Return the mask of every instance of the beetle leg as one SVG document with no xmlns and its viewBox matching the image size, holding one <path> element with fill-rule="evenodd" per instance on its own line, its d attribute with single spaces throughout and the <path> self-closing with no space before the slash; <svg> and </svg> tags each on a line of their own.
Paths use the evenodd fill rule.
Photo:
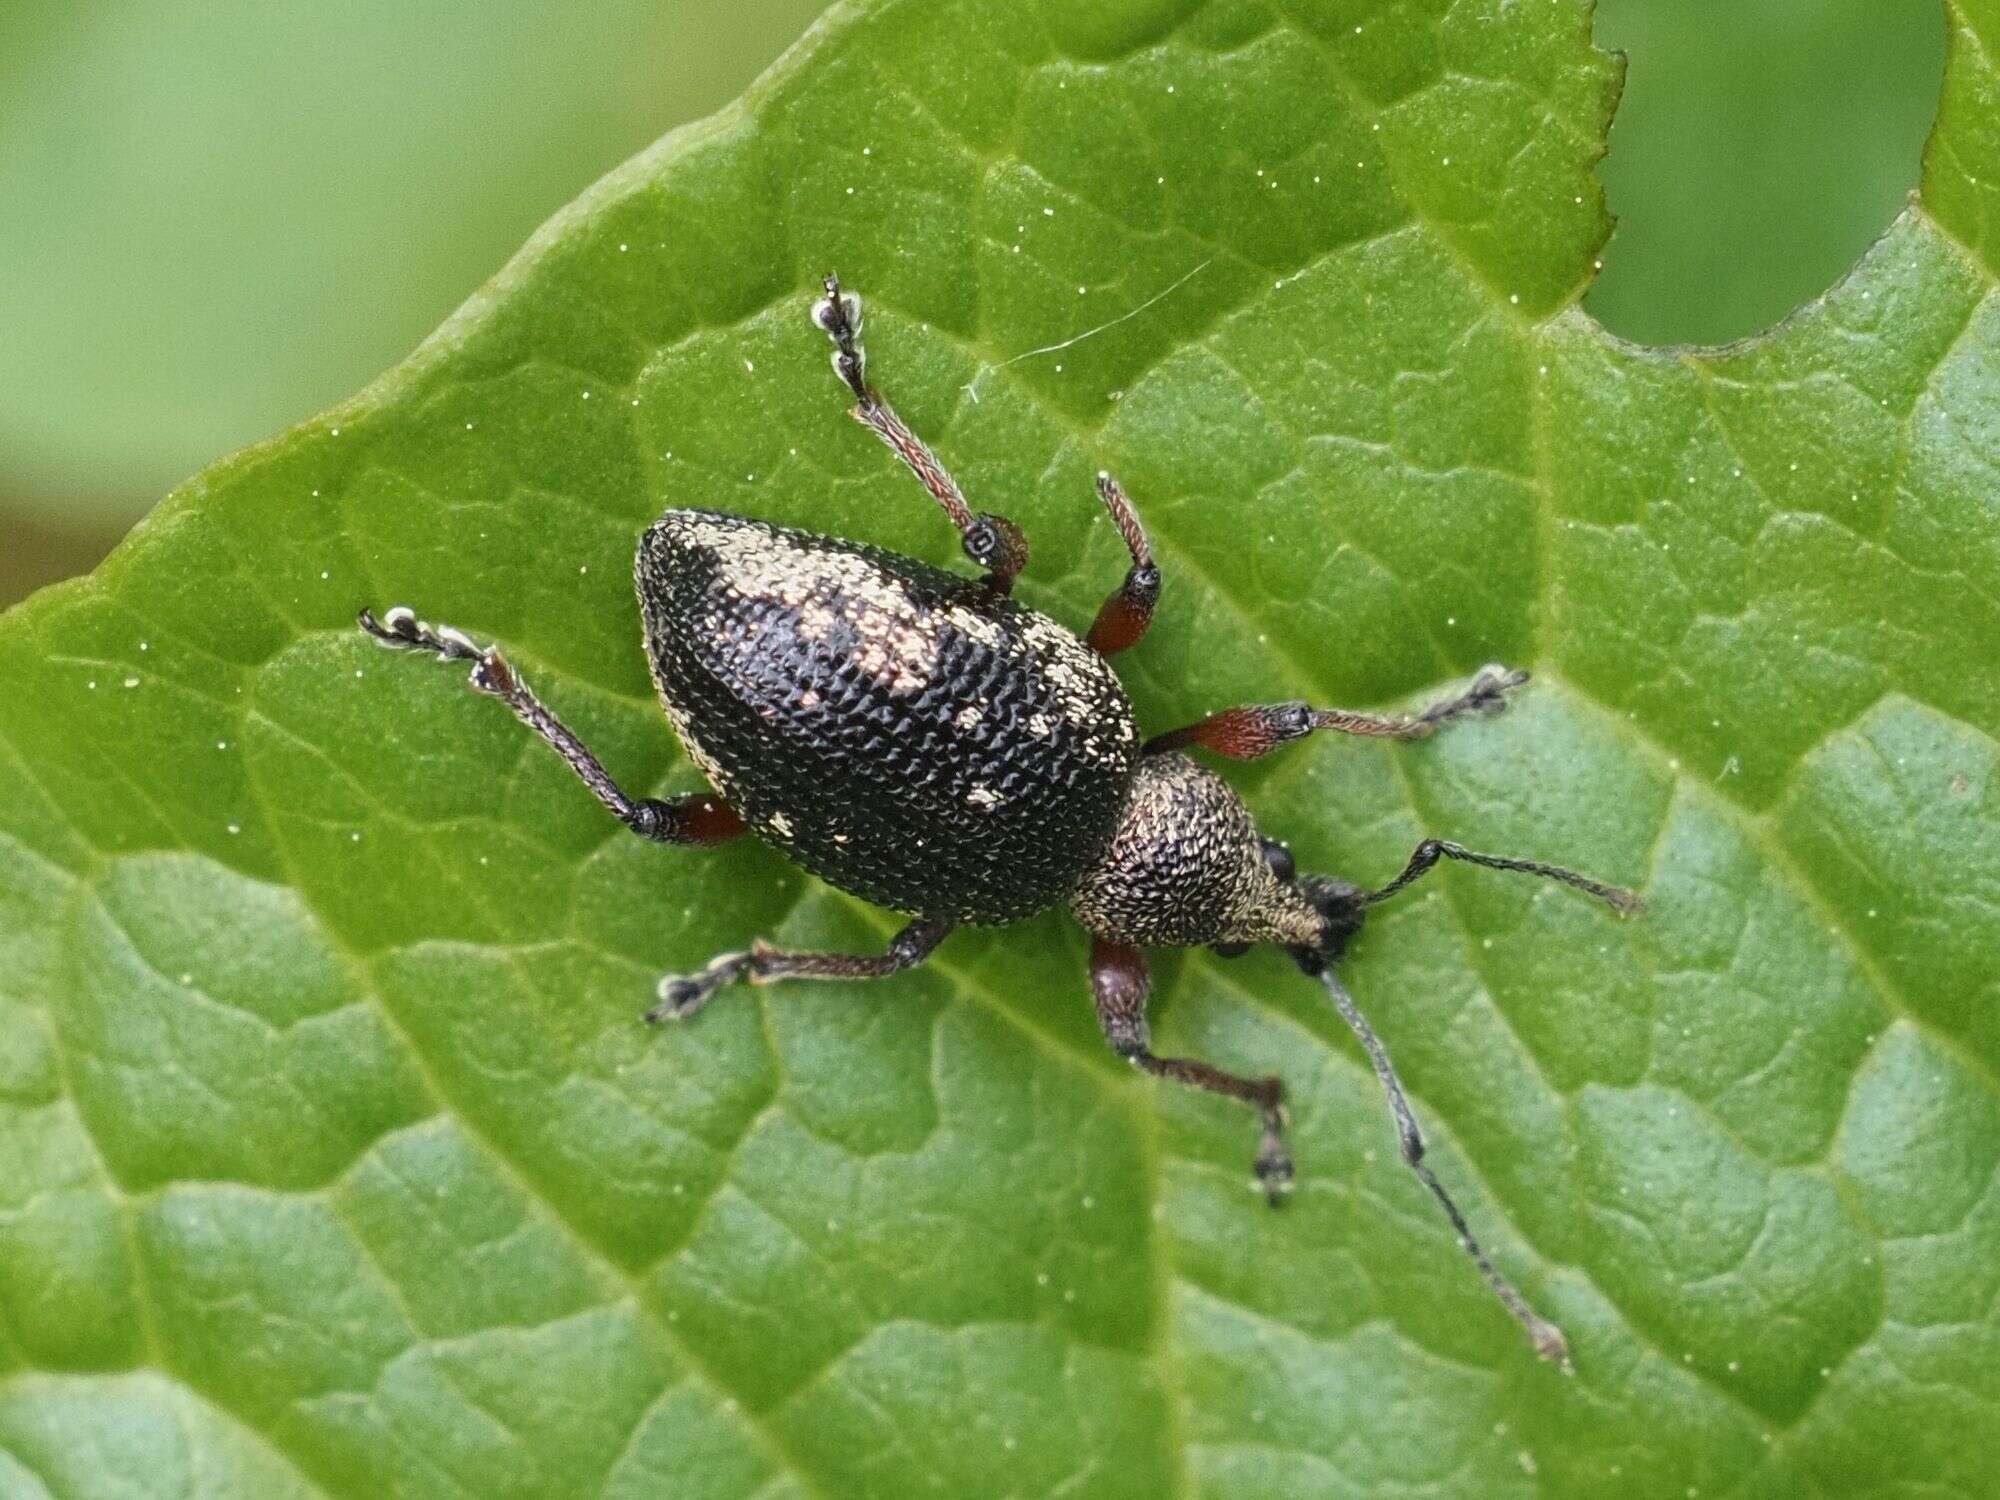
<svg viewBox="0 0 2000 1500">
<path fill-rule="evenodd" d="M 1192 725 L 1153 737 L 1142 747 L 1147 755 L 1196 746 L 1233 759 L 1251 760 L 1322 729 L 1359 736 L 1414 740 L 1426 738 L 1454 719 L 1470 714 L 1492 715 L 1504 709 L 1506 693 L 1528 682 L 1528 673 L 1491 665 L 1481 670 L 1466 688 L 1412 716 L 1380 716 L 1341 709 L 1317 709 L 1302 701 L 1236 707 L 1218 713 Z"/>
<path fill-rule="evenodd" d="M 1135 510 L 1122 488 L 1108 473 L 1098 473 L 1096 488 L 1131 555 L 1131 565 L 1120 587 L 1105 600 L 1089 632 L 1088 643 L 1106 657 L 1136 645 L 1149 628 L 1161 589 L 1161 578 Z"/>
<path fill-rule="evenodd" d="M 747 950 L 724 953 L 693 975 L 664 977 L 658 984 L 659 1003 L 644 1014 L 649 1022 L 688 1018 L 700 1009 L 720 989 L 740 979 L 764 985 L 788 978 L 859 980 L 886 977 L 923 963 L 950 932 L 949 923 L 921 919 L 911 922 L 896 935 L 883 955 L 868 955 L 780 950 L 758 939 Z"/>
<path fill-rule="evenodd" d="M 1361 905 L 1373 906 L 1396 894 L 1434 868 L 1440 859 L 1452 859 L 1494 869 L 1525 873 L 1555 880 L 1606 902 L 1622 915 L 1643 911 L 1643 900 L 1631 890 L 1605 884 L 1570 870 L 1548 864 L 1474 852 L 1449 841 L 1428 838 L 1418 845 L 1401 873 L 1387 885 L 1360 897 Z"/>
<path fill-rule="evenodd" d="M 813 305 L 812 320 L 834 343 L 833 367 L 858 400 L 852 414 L 892 449 L 925 487 L 961 535 L 966 556 L 986 571 L 1000 592 L 1007 592 L 1028 559 L 1026 538 L 1013 522 L 997 515 L 972 512 L 959 487 L 925 443 L 915 435 L 865 378 L 865 353 L 859 340 L 862 317 L 860 296 L 842 290 L 836 275 L 825 277 L 825 296 Z"/>
<path fill-rule="evenodd" d="M 1144 1072 L 1241 1101 L 1258 1110 L 1263 1128 L 1254 1167 L 1257 1182 L 1274 1208 L 1294 1186 L 1294 1167 L 1286 1139 L 1288 1116 L 1283 1103 L 1283 1083 L 1275 1076 L 1255 1079 L 1233 1074 L 1194 1058 L 1160 1057 L 1152 1051 L 1145 1011 L 1150 982 L 1146 961 L 1138 948 L 1099 937 L 1092 942 L 1091 979 L 1098 1018 L 1108 1044 L 1121 1056 Z"/>
<path fill-rule="evenodd" d="M 652 841 L 681 844 L 712 844 L 727 841 L 745 832 L 742 820 L 718 795 L 697 793 L 670 801 L 630 798 L 616 783 L 591 751 L 539 700 L 495 647 L 481 647 L 451 626 L 433 626 L 418 620 L 412 611 L 400 605 L 385 612 L 380 621 L 366 608 L 359 613 L 358 624 L 380 644 L 391 648 L 429 650 L 443 659 L 472 661 L 470 684 L 477 691 L 498 699 L 559 754 L 597 799 L 634 832 Z"/>
</svg>

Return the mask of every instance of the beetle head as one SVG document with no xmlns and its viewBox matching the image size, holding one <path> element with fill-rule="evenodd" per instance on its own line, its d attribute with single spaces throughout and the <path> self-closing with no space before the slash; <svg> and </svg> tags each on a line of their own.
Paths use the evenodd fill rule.
<svg viewBox="0 0 2000 1500">
<path fill-rule="evenodd" d="M 1365 894 L 1359 887 L 1332 877 L 1314 874 L 1305 876 L 1296 882 L 1296 887 L 1319 915 L 1324 926 L 1319 944 L 1309 947 L 1295 947 L 1288 950 L 1306 973 L 1316 974 L 1342 957 L 1348 944 L 1362 928 L 1366 910 Z"/>
</svg>

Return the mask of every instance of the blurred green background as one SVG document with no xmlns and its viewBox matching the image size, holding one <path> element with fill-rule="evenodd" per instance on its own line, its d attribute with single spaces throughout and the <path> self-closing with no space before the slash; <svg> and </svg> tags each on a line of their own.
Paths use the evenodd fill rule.
<svg viewBox="0 0 2000 1500">
<path fill-rule="evenodd" d="M 1755 334 L 1830 287 L 1889 224 L 1918 182 L 1922 147 L 1936 111 L 1944 67 L 1945 29 L 1940 0 L 1599 0 L 1595 31 L 1598 44 L 1627 54 L 1629 75 L 1600 174 L 1619 225 L 1585 306 L 1614 332 L 1643 343 L 1717 343 Z"/>
<path fill-rule="evenodd" d="M 729 100 L 811 22 L 820 0 L 276 0 L 13 0 L 0 5 L 0 605 L 93 564 L 160 495 L 212 459 L 344 398 L 403 355 L 512 253 L 539 222 L 611 166 L 667 130 Z M 1598 40 L 1630 54 L 1627 86 L 1602 175 L 1621 226 L 1586 305 L 1614 331 L 1643 342 L 1714 342 L 1753 333 L 1825 289 L 1889 222 L 1914 184 L 1943 69 L 1943 21 L 1938 0 L 1599 0 Z"/>
</svg>

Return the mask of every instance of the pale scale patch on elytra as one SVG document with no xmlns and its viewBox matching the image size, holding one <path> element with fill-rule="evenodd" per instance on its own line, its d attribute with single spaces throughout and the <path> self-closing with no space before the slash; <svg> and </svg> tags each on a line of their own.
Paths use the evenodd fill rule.
<svg viewBox="0 0 2000 1500">
<path fill-rule="evenodd" d="M 797 629 L 799 635 L 813 641 L 824 642 L 832 635 L 840 617 L 822 602 L 810 601 L 799 610 Z"/>
<path fill-rule="evenodd" d="M 1022 641 L 1034 651 L 1043 677 L 1053 686 L 1060 714 L 1071 726 L 1082 731 L 1099 731 L 1106 710 L 1115 693 L 1109 681 L 1110 668 L 1073 634 L 1047 617 L 1035 615 L 1027 619 L 1021 630 Z M 1110 750 L 1093 734 L 1083 742 L 1082 751 L 1088 759 L 1123 764 L 1125 755 Z M 1129 729 L 1120 742 L 1130 741 Z"/>
<path fill-rule="evenodd" d="M 866 559 L 849 554 L 798 547 L 762 529 L 694 515 L 679 524 L 682 543 L 706 549 L 715 557 L 718 586 L 739 597 L 766 600 L 799 613 L 801 636 L 820 642 L 832 637 L 837 623 L 847 624 L 857 644 L 852 664 L 899 696 L 920 691 L 935 679 L 947 635 L 954 630 L 988 649 L 1029 662 L 1052 692 L 1055 713 L 1077 730 L 1080 753 L 1100 764 L 1127 765 L 1135 731 L 1122 713 L 1111 737 L 1104 737 L 1104 717 L 1121 696 L 1108 666 L 1067 628 L 1033 611 L 1013 616 L 1011 627 L 959 603 L 940 610 L 921 607 L 899 581 Z M 1040 711 L 1029 722 L 1030 731 L 1045 739 L 1054 733 L 1055 722 Z M 981 721 L 962 709 L 954 722 L 964 731 Z"/>
<path fill-rule="evenodd" d="M 1072 655 L 1082 646 L 1074 634 L 1046 616 L 1035 613 L 1027 616 L 1021 627 L 1022 638 L 1042 655 L 1059 657 Z"/>
<path fill-rule="evenodd" d="M 936 641 L 922 632 L 896 629 L 882 630 L 880 621 L 872 621 L 865 615 L 855 620 L 862 642 L 852 659 L 862 672 L 883 682 L 893 695 L 907 695 L 919 692 L 931 681 L 936 669 Z"/>
<path fill-rule="evenodd" d="M 684 542 L 707 550 L 715 557 L 717 586 L 741 599 L 763 600 L 798 613 L 801 637 L 824 643 L 845 623 L 858 643 L 852 659 L 857 670 L 884 683 L 893 695 L 917 694 L 933 680 L 938 667 L 942 632 L 938 623 L 912 598 L 900 582 L 865 559 L 850 554 L 795 547 L 754 527 L 736 527 L 698 518 L 682 524 Z"/>
<path fill-rule="evenodd" d="M 965 635 L 991 650 L 1000 651 L 1005 649 L 1002 633 L 995 622 L 962 606 L 953 606 L 944 613 L 951 625 Z"/>
<path fill-rule="evenodd" d="M 969 805 L 990 809 L 998 806 L 1005 800 L 1001 795 L 983 784 L 976 784 L 967 793 L 965 799 Z"/>
</svg>

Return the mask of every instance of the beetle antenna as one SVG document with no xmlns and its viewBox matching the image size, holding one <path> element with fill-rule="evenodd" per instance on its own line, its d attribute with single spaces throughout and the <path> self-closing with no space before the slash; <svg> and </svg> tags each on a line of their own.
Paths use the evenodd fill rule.
<svg viewBox="0 0 2000 1500">
<path fill-rule="evenodd" d="M 1343 1019 L 1359 1039 L 1382 1086 L 1395 1124 L 1402 1158 L 1438 1201 L 1464 1248 L 1499 1301 L 1524 1328 L 1538 1355 L 1569 1372 L 1573 1370 L 1565 1337 L 1555 1325 L 1537 1315 L 1510 1281 L 1496 1268 L 1473 1235 L 1459 1207 L 1424 1160 L 1426 1141 L 1385 1047 L 1329 965 L 1320 968 L 1318 975 Z"/>
<path fill-rule="evenodd" d="M 1441 859 L 1465 862 L 1486 868 L 1530 874 L 1562 883 L 1606 903 L 1623 916 L 1644 911 L 1644 901 L 1633 891 L 1601 882 L 1566 868 L 1538 862 L 1475 852 L 1446 840 L 1426 839 L 1416 848 L 1402 872 L 1386 886 L 1360 896 L 1361 905 L 1373 906 L 1391 897 L 1434 868 Z"/>
</svg>

